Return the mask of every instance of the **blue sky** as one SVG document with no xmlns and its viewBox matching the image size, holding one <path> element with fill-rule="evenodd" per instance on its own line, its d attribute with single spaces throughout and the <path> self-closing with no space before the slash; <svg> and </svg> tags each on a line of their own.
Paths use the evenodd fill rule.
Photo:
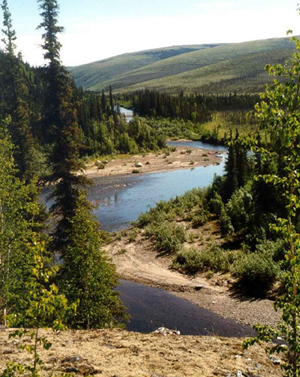
<svg viewBox="0 0 300 377">
<path fill-rule="evenodd" d="M 297 12 L 297 0 L 189 0 L 59 0 L 60 8 L 59 24 L 65 27 L 65 31 L 61 37 L 63 47 L 61 53 L 62 62 L 66 65 L 78 65 L 102 59 L 119 54 L 153 48 L 175 45 L 226 42 L 237 42 L 285 36 L 285 32 L 289 29 L 294 30 L 294 34 L 300 35 L 300 17 Z M 25 59 L 35 65 L 43 64 L 42 52 L 39 46 L 41 30 L 37 31 L 36 26 L 41 22 L 37 1 L 33 0 L 8 0 L 9 5 L 13 20 L 13 24 L 18 36 L 17 44 Z"/>
</svg>

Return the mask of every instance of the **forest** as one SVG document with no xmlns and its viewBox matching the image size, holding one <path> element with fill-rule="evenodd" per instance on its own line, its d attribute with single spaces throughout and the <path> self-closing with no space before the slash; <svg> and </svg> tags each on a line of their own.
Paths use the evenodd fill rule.
<svg viewBox="0 0 300 377">
<path fill-rule="evenodd" d="M 39 328 L 48 327 L 55 329 L 93 329 L 118 326 L 122 327 L 129 317 L 116 289 L 118 282 L 116 267 L 102 249 L 111 237 L 101 229 L 93 214 L 93 205 L 88 201 L 86 189 L 93 183 L 82 173 L 86 161 L 100 156 L 154 152 L 167 148 L 167 139 L 183 137 L 222 144 L 228 147 L 224 177 L 216 177 L 210 187 L 188 193 L 169 202 L 162 202 L 140 217 L 133 227 L 133 231 L 144 230 L 157 249 L 173 256 L 173 268 L 189 274 L 204 271 L 230 273 L 236 278 L 236 289 L 253 297 L 272 297 L 283 312 L 283 320 L 277 329 L 257 325 L 258 338 L 250 339 L 247 345 L 281 336 L 291 347 L 273 346 L 273 351 L 286 353 L 286 376 L 300 376 L 300 335 L 299 330 L 300 308 L 300 239 L 299 235 L 300 183 L 300 145 L 299 78 L 300 40 L 293 38 L 297 51 L 292 62 L 286 65 L 266 66 L 269 74 L 277 77 L 261 96 L 231 93 L 227 95 L 184 94 L 170 95 L 148 90 L 114 96 L 110 87 L 109 93 L 85 91 L 76 87 L 70 74 L 61 62 L 59 35 L 64 29 L 58 25 L 59 6 L 57 0 L 38 0 L 40 11 L 45 66 L 33 67 L 23 61 L 21 54 L 17 54 L 17 38 L 7 0 L 2 1 L 4 50 L 0 52 L 0 164 L 0 322 L 16 329 L 15 336 L 29 335 L 36 340 L 29 352 L 34 354 L 33 365 L 8 364 L 3 376 L 11 376 L 26 371 L 37 377 L 42 362 L 38 354 L 38 344 L 47 349 L 51 346 L 39 333 Z M 183 247 L 186 236 L 183 228 L 175 222 L 182 217 L 195 229 L 214 220 L 225 242 L 221 246 L 214 246 L 200 253 L 197 249 Z M 55 202 L 48 211 L 39 199 L 41 191 L 46 185 L 54 188 L 51 197 Z M 119 110 L 119 104 L 130 106 L 137 115 L 129 124 Z"/>
</svg>

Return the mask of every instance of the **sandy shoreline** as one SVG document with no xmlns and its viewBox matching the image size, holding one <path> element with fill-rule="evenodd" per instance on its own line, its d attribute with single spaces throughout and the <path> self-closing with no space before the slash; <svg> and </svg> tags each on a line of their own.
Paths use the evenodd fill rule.
<svg viewBox="0 0 300 377">
<path fill-rule="evenodd" d="M 106 247 L 108 254 L 112 259 L 117 268 L 118 275 L 123 279 L 167 290 L 178 297 L 184 298 L 200 307 L 211 311 L 223 317 L 232 319 L 239 323 L 247 325 L 253 325 L 257 323 L 263 324 L 276 325 L 280 318 L 280 314 L 274 310 L 272 301 L 267 299 L 258 299 L 242 297 L 234 293 L 229 282 L 231 278 L 227 275 L 215 274 L 212 278 L 208 278 L 204 273 L 199 273 L 194 276 L 185 275 L 176 271 L 171 268 L 172 260 L 172 256 L 159 256 L 153 246 L 151 240 L 145 238 L 141 235 L 136 235 L 134 242 L 129 242 L 127 236 L 115 241 Z"/>
<path fill-rule="evenodd" d="M 122 156 L 117 156 L 116 158 L 109 161 L 104 159 L 100 159 L 95 162 L 88 164 L 86 168 L 83 172 L 85 174 L 90 178 L 95 178 L 113 176 L 154 173 L 182 169 L 190 169 L 202 166 L 206 166 L 220 164 L 224 152 L 201 149 L 182 147 L 176 147 L 176 151 L 170 153 L 169 155 L 163 152 L 154 153 L 150 153 L 142 155 Z M 141 165 L 140 167 L 136 164 Z"/>
</svg>

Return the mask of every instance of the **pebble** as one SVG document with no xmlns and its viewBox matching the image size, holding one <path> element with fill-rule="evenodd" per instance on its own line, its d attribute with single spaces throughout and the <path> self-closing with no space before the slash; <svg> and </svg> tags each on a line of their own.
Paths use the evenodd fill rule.
<svg viewBox="0 0 300 377">
<path fill-rule="evenodd" d="M 281 360 L 274 355 L 270 355 L 269 358 L 271 362 L 275 365 L 277 365 L 281 364 Z"/>
<path fill-rule="evenodd" d="M 165 335 L 163 336 L 170 335 L 180 335 L 180 331 L 176 330 L 171 330 L 165 327 L 161 327 L 159 328 L 152 333 L 158 334 Z"/>
</svg>

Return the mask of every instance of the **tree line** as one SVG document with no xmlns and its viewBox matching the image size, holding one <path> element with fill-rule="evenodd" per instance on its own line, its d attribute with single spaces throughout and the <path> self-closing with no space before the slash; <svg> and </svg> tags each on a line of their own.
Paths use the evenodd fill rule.
<svg viewBox="0 0 300 377">
<path fill-rule="evenodd" d="M 119 99 L 129 102 L 135 112 L 141 116 L 172 118 L 176 118 L 194 122 L 203 123 L 211 120 L 213 112 L 218 111 L 223 111 L 237 113 L 235 116 L 241 118 L 240 113 L 244 114 L 254 107 L 254 105 L 260 101 L 259 95 L 248 95 L 250 94 L 238 95 L 235 93 L 230 93 L 227 95 L 216 95 L 196 94 L 184 95 L 183 91 L 178 95 L 172 95 L 153 90 L 147 89 L 131 93 L 128 93 L 116 96 Z"/>
</svg>

